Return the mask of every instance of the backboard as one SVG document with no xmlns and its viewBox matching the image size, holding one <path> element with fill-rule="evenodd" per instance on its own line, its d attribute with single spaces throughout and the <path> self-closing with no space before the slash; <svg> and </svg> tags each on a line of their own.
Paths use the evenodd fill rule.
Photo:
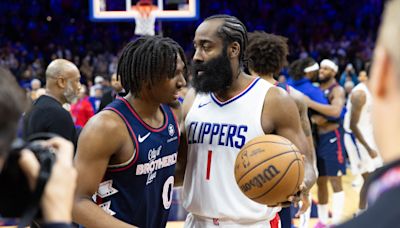
<svg viewBox="0 0 400 228">
<path fill-rule="evenodd" d="M 100 21 L 132 21 L 140 17 L 139 13 L 134 7 L 139 0 L 89 0 L 89 5 L 90 19 L 95 22 Z M 157 9 L 152 12 L 157 19 L 162 20 L 172 20 L 176 21 L 189 20 L 194 20 L 198 19 L 199 15 L 199 0 L 150 0 Z"/>
</svg>

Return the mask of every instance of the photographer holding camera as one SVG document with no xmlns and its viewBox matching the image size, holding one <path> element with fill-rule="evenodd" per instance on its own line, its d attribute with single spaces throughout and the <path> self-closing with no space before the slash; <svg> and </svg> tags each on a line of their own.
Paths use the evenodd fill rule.
<svg viewBox="0 0 400 228">
<path fill-rule="evenodd" d="M 72 205 L 76 183 L 77 174 L 72 162 L 73 152 L 73 147 L 72 143 L 60 137 L 55 137 L 48 140 L 40 142 L 41 147 L 45 148 L 49 151 L 54 151 L 54 161 L 48 179 L 41 196 L 39 208 L 41 209 L 41 227 L 52 228 L 58 228 L 71 227 L 71 215 Z M 4 171 L 4 167 L 7 166 L 7 160 L 10 156 L 11 145 L 16 135 L 18 121 L 26 105 L 26 99 L 24 93 L 18 86 L 13 76 L 7 70 L 0 68 L 0 174 Z M 22 149 L 19 157 L 18 164 L 22 171 L 25 175 L 30 189 L 33 193 L 36 188 L 37 180 L 42 179 L 41 172 L 41 166 L 33 151 L 26 149 Z M 6 189 L 10 186 L 4 186 L 2 182 L 2 188 Z M 2 218 L 0 214 L 0 225 Z M 13 167 L 15 170 L 19 167 Z M 3 208 L 3 202 L 0 202 Z"/>
</svg>

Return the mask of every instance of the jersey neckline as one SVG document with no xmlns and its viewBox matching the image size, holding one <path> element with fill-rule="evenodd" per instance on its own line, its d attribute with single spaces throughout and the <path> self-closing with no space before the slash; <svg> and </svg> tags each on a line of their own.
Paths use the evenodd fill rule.
<svg viewBox="0 0 400 228">
<path fill-rule="evenodd" d="M 148 130 L 152 132 L 159 132 L 164 130 L 168 124 L 168 116 L 165 109 L 164 109 L 163 105 L 160 105 L 160 107 L 164 117 L 164 122 L 162 126 L 158 128 L 154 128 L 143 121 L 140 116 L 139 116 L 135 110 L 131 105 L 125 98 L 121 97 L 119 97 L 115 98 L 120 100 L 127 106 L 130 111 L 141 124 Z"/>
<path fill-rule="evenodd" d="M 242 92 L 241 92 L 235 96 L 225 101 L 221 101 L 216 97 L 214 93 L 210 93 L 212 99 L 218 106 L 222 107 L 233 102 L 238 99 L 244 95 L 249 91 L 250 91 L 253 86 L 261 79 L 258 77 L 254 79 L 253 80 Z"/>
</svg>

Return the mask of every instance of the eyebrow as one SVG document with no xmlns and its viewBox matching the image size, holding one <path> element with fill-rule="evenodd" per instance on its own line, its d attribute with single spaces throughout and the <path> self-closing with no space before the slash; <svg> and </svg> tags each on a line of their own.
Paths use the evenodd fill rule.
<svg viewBox="0 0 400 228">
<path fill-rule="evenodd" d="M 214 43 L 214 42 L 208 39 L 201 39 L 197 42 L 201 45 L 207 43 L 212 43 L 210 44 Z M 196 44 L 196 42 L 197 41 L 193 40 L 193 44 Z"/>
</svg>

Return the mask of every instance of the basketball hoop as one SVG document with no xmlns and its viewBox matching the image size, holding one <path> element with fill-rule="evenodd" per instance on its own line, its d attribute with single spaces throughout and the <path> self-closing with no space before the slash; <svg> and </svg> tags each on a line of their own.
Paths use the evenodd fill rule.
<svg viewBox="0 0 400 228">
<path fill-rule="evenodd" d="M 132 9 L 138 11 L 139 15 L 135 20 L 135 34 L 138 35 L 147 35 L 154 36 L 155 34 L 155 15 L 152 13 L 159 8 L 151 3 L 153 2 L 149 0 L 139 0 L 135 6 L 132 6 Z"/>
</svg>

